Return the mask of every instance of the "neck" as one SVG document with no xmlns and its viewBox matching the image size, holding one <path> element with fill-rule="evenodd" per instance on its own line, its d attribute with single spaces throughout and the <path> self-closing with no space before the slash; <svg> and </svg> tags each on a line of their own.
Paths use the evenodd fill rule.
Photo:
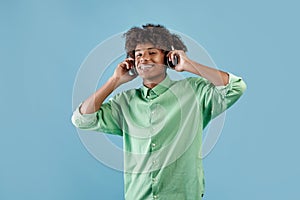
<svg viewBox="0 0 300 200">
<path fill-rule="evenodd" d="M 165 79 L 166 75 L 165 73 L 165 75 L 158 78 L 154 80 L 144 79 L 143 82 L 144 86 L 146 86 L 146 87 L 151 89 L 153 88 Z"/>
</svg>

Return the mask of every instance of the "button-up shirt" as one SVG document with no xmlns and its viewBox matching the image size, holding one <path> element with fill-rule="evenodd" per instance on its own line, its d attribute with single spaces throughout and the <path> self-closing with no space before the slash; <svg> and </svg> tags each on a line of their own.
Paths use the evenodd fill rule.
<svg viewBox="0 0 300 200">
<path fill-rule="evenodd" d="M 215 86 L 207 80 L 201 77 L 191 77 L 175 81 L 171 80 L 168 76 L 160 83 L 152 89 L 143 86 L 138 89 L 133 89 L 119 93 L 112 98 L 107 102 L 102 104 L 101 108 L 97 112 L 90 114 L 81 114 L 78 107 L 73 114 L 72 119 L 73 124 L 80 129 L 93 130 L 101 132 L 119 135 L 123 137 L 124 159 L 124 173 L 125 195 L 125 200 L 142 200 L 151 199 L 174 200 L 200 200 L 204 192 L 204 175 L 202 165 L 201 149 L 202 141 L 202 132 L 209 122 L 212 119 L 224 111 L 237 101 L 244 91 L 246 86 L 243 80 L 239 77 L 229 74 L 229 83 L 225 86 Z"/>
</svg>

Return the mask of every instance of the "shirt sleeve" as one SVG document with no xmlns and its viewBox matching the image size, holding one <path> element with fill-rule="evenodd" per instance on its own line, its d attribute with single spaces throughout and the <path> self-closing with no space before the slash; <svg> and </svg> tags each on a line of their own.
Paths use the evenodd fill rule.
<svg viewBox="0 0 300 200">
<path fill-rule="evenodd" d="M 195 86 L 197 95 L 199 100 L 202 111 L 203 117 L 203 123 L 204 127 L 208 124 L 210 120 L 216 117 L 234 104 L 242 95 L 246 89 L 246 84 L 241 77 L 238 77 L 230 73 L 229 74 L 229 83 L 224 86 L 216 86 L 211 83 L 206 79 L 202 78 L 195 79 L 193 85 Z"/>
<path fill-rule="evenodd" d="M 122 135 L 122 131 L 120 128 L 117 111 L 116 109 L 117 105 L 115 105 L 110 101 L 106 103 L 103 103 L 100 109 L 94 113 L 88 114 L 81 114 L 80 111 L 81 104 L 79 105 L 73 113 L 71 120 L 75 127 L 76 127 L 83 130 L 89 130 L 102 132 L 112 134 L 118 135 Z M 111 105 L 113 104 L 114 106 Z"/>
</svg>

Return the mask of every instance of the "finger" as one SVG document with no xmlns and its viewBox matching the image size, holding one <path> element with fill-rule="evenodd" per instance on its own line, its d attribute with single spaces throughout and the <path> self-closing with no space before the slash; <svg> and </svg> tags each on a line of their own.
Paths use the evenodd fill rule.
<svg viewBox="0 0 300 200">
<path fill-rule="evenodd" d="M 134 59 L 130 57 L 128 58 L 126 58 L 125 61 L 130 61 L 130 62 L 134 61 Z"/>
<path fill-rule="evenodd" d="M 171 61 L 173 62 L 175 58 L 176 52 L 172 52 L 171 57 Z"/>
<path fill-rule="evenodd" d="M 173 51 L 169 51 L 171 52 L 168 52 L 166 56 L 167 56 L 168 61 L 172 61 L 172 57 Z"/>
<path fill-rule="evenodd" d="M 121 62 L 121 64 L 120 62 L 118 66 L 121 68 L 124 68 L 125 66 L 124 62 Z"/>
<path fill-rule="evenodd" d="M 175 66 L 178 62 L 178 60 L 180 56 L 180 55 L 176 50 L 171 52 L 169 57 L 169 61 L 172 61 Z"/>
<path fill-rule="evenodd" d="M 124 61 L 123 64 L 124 62 L 125 68 L 129 70 L 130 69 L 130 65 L 128 61 Z"/>
<path fill-rule="evenodd" d="M 128 69 L 132 69 L 134 66 L 134 59 L 132 58 L 127 58 L 125 61 L 128 63 L 129 67 Z"/>
<path fill-rule="evenodd" d="M 127 69 L 127 67 L 128 63 L 126 62 L 121 62 L 119 65 L 119 67 L 123 69 Z"/>
<path fill-rule="evenodd" d="M 169 51 L 166 56 L 169 58 L 170 58 L 172 51 Z"/>
</svg>

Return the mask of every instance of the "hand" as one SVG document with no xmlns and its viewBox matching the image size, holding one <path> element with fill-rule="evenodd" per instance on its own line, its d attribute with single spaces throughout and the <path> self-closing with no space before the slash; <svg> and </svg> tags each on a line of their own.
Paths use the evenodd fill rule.
<svg viewBox="0 0 300 200">
<path fill-rule="evenodd" d="M 113 77 L 114 78 L 117 80 L 118 80 L 118 85 L 120 85 L 122 84 L 130 81 L 137 77 L 137 75 L 131 75 L 129 74 L 129 70 L 134 67 L 134 59 L 132 58 L 126 58 L 123 62 L 119 63 L 114 72 Z"/>
<path fill-rule="evenodd" d="M 179 72 L 186 71 L 185 69 L 186 67 L 190 62 L 189 58 L 187 56 L 184 51 L 180 50 L 174 50 L 170 51 L 167 55 L 167 56 L 169 60 L 170 61 L 176 59 L 173 57 L 177 56 L 177 62 L 178 62 L 173 69 Z"/>
</svg>

